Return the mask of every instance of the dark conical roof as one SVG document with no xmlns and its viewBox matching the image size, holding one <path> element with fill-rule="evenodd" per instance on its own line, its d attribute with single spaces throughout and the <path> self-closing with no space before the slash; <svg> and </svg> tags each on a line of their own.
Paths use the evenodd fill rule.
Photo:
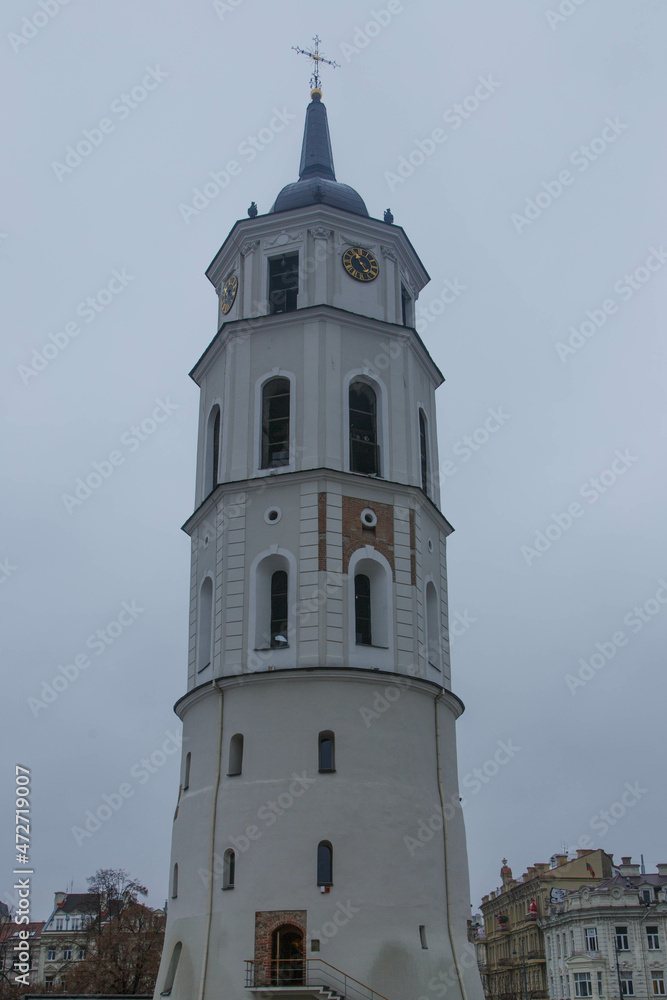
<svg viewBox="0 0 667 1000">
<path fill-rule="evenodd" d="M 287 185 L 282 189 L 270 211 L 276 213 L 321 203 L 364 216 L 369 215 L 361 196 L 351 187 L 336 181 L 326 107 L 321 101 L 321 93 L 314 89 L 311 102 L 307 108 L 298 181 Z"/>
</svg>

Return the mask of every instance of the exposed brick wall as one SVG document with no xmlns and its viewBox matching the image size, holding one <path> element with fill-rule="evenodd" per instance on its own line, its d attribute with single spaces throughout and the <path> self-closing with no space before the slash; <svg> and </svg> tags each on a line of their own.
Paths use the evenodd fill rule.
<svg viewBox="0 0 667 1000">
<path fill-rule="evenodd" d="M 272 935 L 276 929 L 285 924 L 291 925 L 299 929 L 303 934 L 305 943 L 306 936 L 307 910 L 300 911 L 256 911 L 255 928 L 255 954 L 256 986 L 271 986 L 270 966 L 272 955 Z"/>
<path fill-rule="evenodd" d="M 318 498 L 318 567 L 321 572 L 326 571 L 326 534 L 327 504 L 327 493 L 319 493 Z"/>
<path fill-rule="evenodd" d="M 392 505 L 343 496 L 342 501 L 343 565 L 343 573 L 347 573 L 351 555 L 360 548 L 366 545 L 371 545 L 385 557 L 394 572 L 394 511 Z M 377 517 L 377 524 L 373 530 L 362 525 L 361 516 L 362 510 L 367 507 L 373 510 Z"/>
</svg>

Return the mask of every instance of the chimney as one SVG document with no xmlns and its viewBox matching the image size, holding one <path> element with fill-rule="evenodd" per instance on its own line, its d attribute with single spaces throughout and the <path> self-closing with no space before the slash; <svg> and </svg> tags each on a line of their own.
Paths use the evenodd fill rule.
<svg viewBox="0 0 667 1000">
<path fill-rule="evenodd" d="M 579 859 L 583 857 L 592 853 L 593 853 L 591 850 L 587 849 L 577 849 L 577 858 Z"/>
<path fill-rule="evenodd" d="M 544 871 L 549 869 L 549 867 L 550 867 L 548 863 L 537 863 L 536 862 L 535 867 L 537 870 L 538 874 L 540 874 Z"/>
<path fill-rule="evenodd" d="M 482 898 L 482 904 L 486 904 L 489 900 L 489 895 L 484 895 Z"/>
<path fill-rule="evenodd" d="M 631 857 L 622 857 L 622 862 L 619 867 L 619 871 L 622 876 L 640 876 L 640 865 L 631 863 Z"/>
<path fill-rule="evenodd" d="M 556 854 L 555 856 L 557 863 L 557 867 L 560 867 L 567 863 L 567 854 Z"/>
<path fill-rule="evenodd" d="M 54 897 L 54 908 L 57 908 L 65 899 L 67 894 L 64 892 L 55 892 Z"/>
<path fill-rule="evenodd" d="M 630 865 L 632 860 L 631 857 L 622 857 L 621 860 L 621 864 L 625 866 L 626 865 Z"/>
<path fill-rule="evenodd" d="M 663 863 L 659 863 L 658 865 L 657 863 L 657 871 L 659 875 L 663 876 L 667 876 L 667 864 Z"/>
</svg>

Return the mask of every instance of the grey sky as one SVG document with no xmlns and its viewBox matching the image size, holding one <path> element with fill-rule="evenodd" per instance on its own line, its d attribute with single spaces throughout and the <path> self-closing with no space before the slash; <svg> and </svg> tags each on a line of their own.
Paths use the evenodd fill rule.
<svg viewBox="0 0 667 1000">
<path fill-rule="evenodd" d="M 3 754 L 0 899 L 11 885 L 13 765 L 28 764 L 33 775 L 34 916 L 45 917 L 56 889 L 80 889 L 97 866 L 123 866 L 148 883 L 153 906 L 164 902 L 179 755 L 171 753 L 146 781 L 140 764 L 180 729 L 171 707 L 185 689 L 189 569 L 189 541 L 178 529 L 193 507 L 197 391 L 186 375 L 216 331 L 216 301 L 203 270 L 253 199 L 265 213 L 283 184 L 296 179 L 310 67 L 289 48 L 321 34 L 324 53 L 343 65 L 323 75 L 338 180 L 355 185 L 376 218 L 390 205 L 431 275 L 418 328 L 447 381 L 438 398 L 444 512 L 457 529 L 449 548 L 450 603 L 461 633 L 453 643 L 453 685 L 468 707 L 459 725 L 459 766 L 464 785 L 473 903 L 497 884 L 500 859 L 507 856 L 516 873 L 587 836 L 610 852 L 665 862 L 664 732 L 667 605 L 654 598 L 667 574 L 664 526 L 664 310 L 667 270 L 664 180 L 665 8 L 653 0 L 560 0 L 562 15 L 555 0 L 378 3 L 242 0 L 231 3 L 117 0 L 95 4 L 70 0 L 23 44 L 11 38 L 41 9 L 37 1 L 9 0 L 0 13 L 6 146 L 0 213 L 0 284 L 5 312 L 0 402 L 4 426 L 2 472 Z M 132 793 L 94 835 L 77 842 L 72 832 L 124 783 Z M 91 662 L 46 709 L 28 705 L 78 653 Z M 196 216 L 180 208 L 233 160 L 241 167 Z M 61 497 L 116 452 L 98 489 L 69 511 Z M 494 758 L 500 740 L 520 749 L 481 785 L 472 772 Z M 104 652 L 86 641 L 134 604 Z M 88 129 L 94 146 L 79 165 L 57 168 Z M 626 784 L 644 790 L 608 824 L 599 815 L 620 801 Z M 597 652 L 604 664 L 576 687 L 581 662 Z M 53 343 L 57 340 L 40 372 L 32 351 Z M 396 180 L 399 163 L 419 163 L 408 177 Z M 649 602 L 645 621 L 625 616 Z M 263 135 L 253 159 L 246 139 Z M 548 533 L 533 555 L 537 531 Z"/>
</svg>

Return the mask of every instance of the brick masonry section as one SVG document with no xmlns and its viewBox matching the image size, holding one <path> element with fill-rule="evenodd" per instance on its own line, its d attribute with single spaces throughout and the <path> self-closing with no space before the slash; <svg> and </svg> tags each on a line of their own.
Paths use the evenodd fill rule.
<svg viewBox="0 0 667 1000">
<path fill-rule="evenodd" d="M 391 505 L 350 497 L 342 496 L 343 572 L 347 574 L 351 555 L 364 545 L 371 545 L 386 558 L 394 573 L 394 511 Z M 361 520 L 361 513 L 366 508 L 373 510 L 377 517 L 377 525 L 372 529 L 365 527 Z"/>
<path fill-rule="evenodd" d="M 255 918 L 255 959 L 256 981 L 255 986 L 271 986 L 271 980 L 272 938 L 274 931 L 283 925 L 288 925 L 295 927 L 303 933 L 304 943 L 306 939 L 306 931 L 307 911 L 256 911 Z"/>
</svg>

